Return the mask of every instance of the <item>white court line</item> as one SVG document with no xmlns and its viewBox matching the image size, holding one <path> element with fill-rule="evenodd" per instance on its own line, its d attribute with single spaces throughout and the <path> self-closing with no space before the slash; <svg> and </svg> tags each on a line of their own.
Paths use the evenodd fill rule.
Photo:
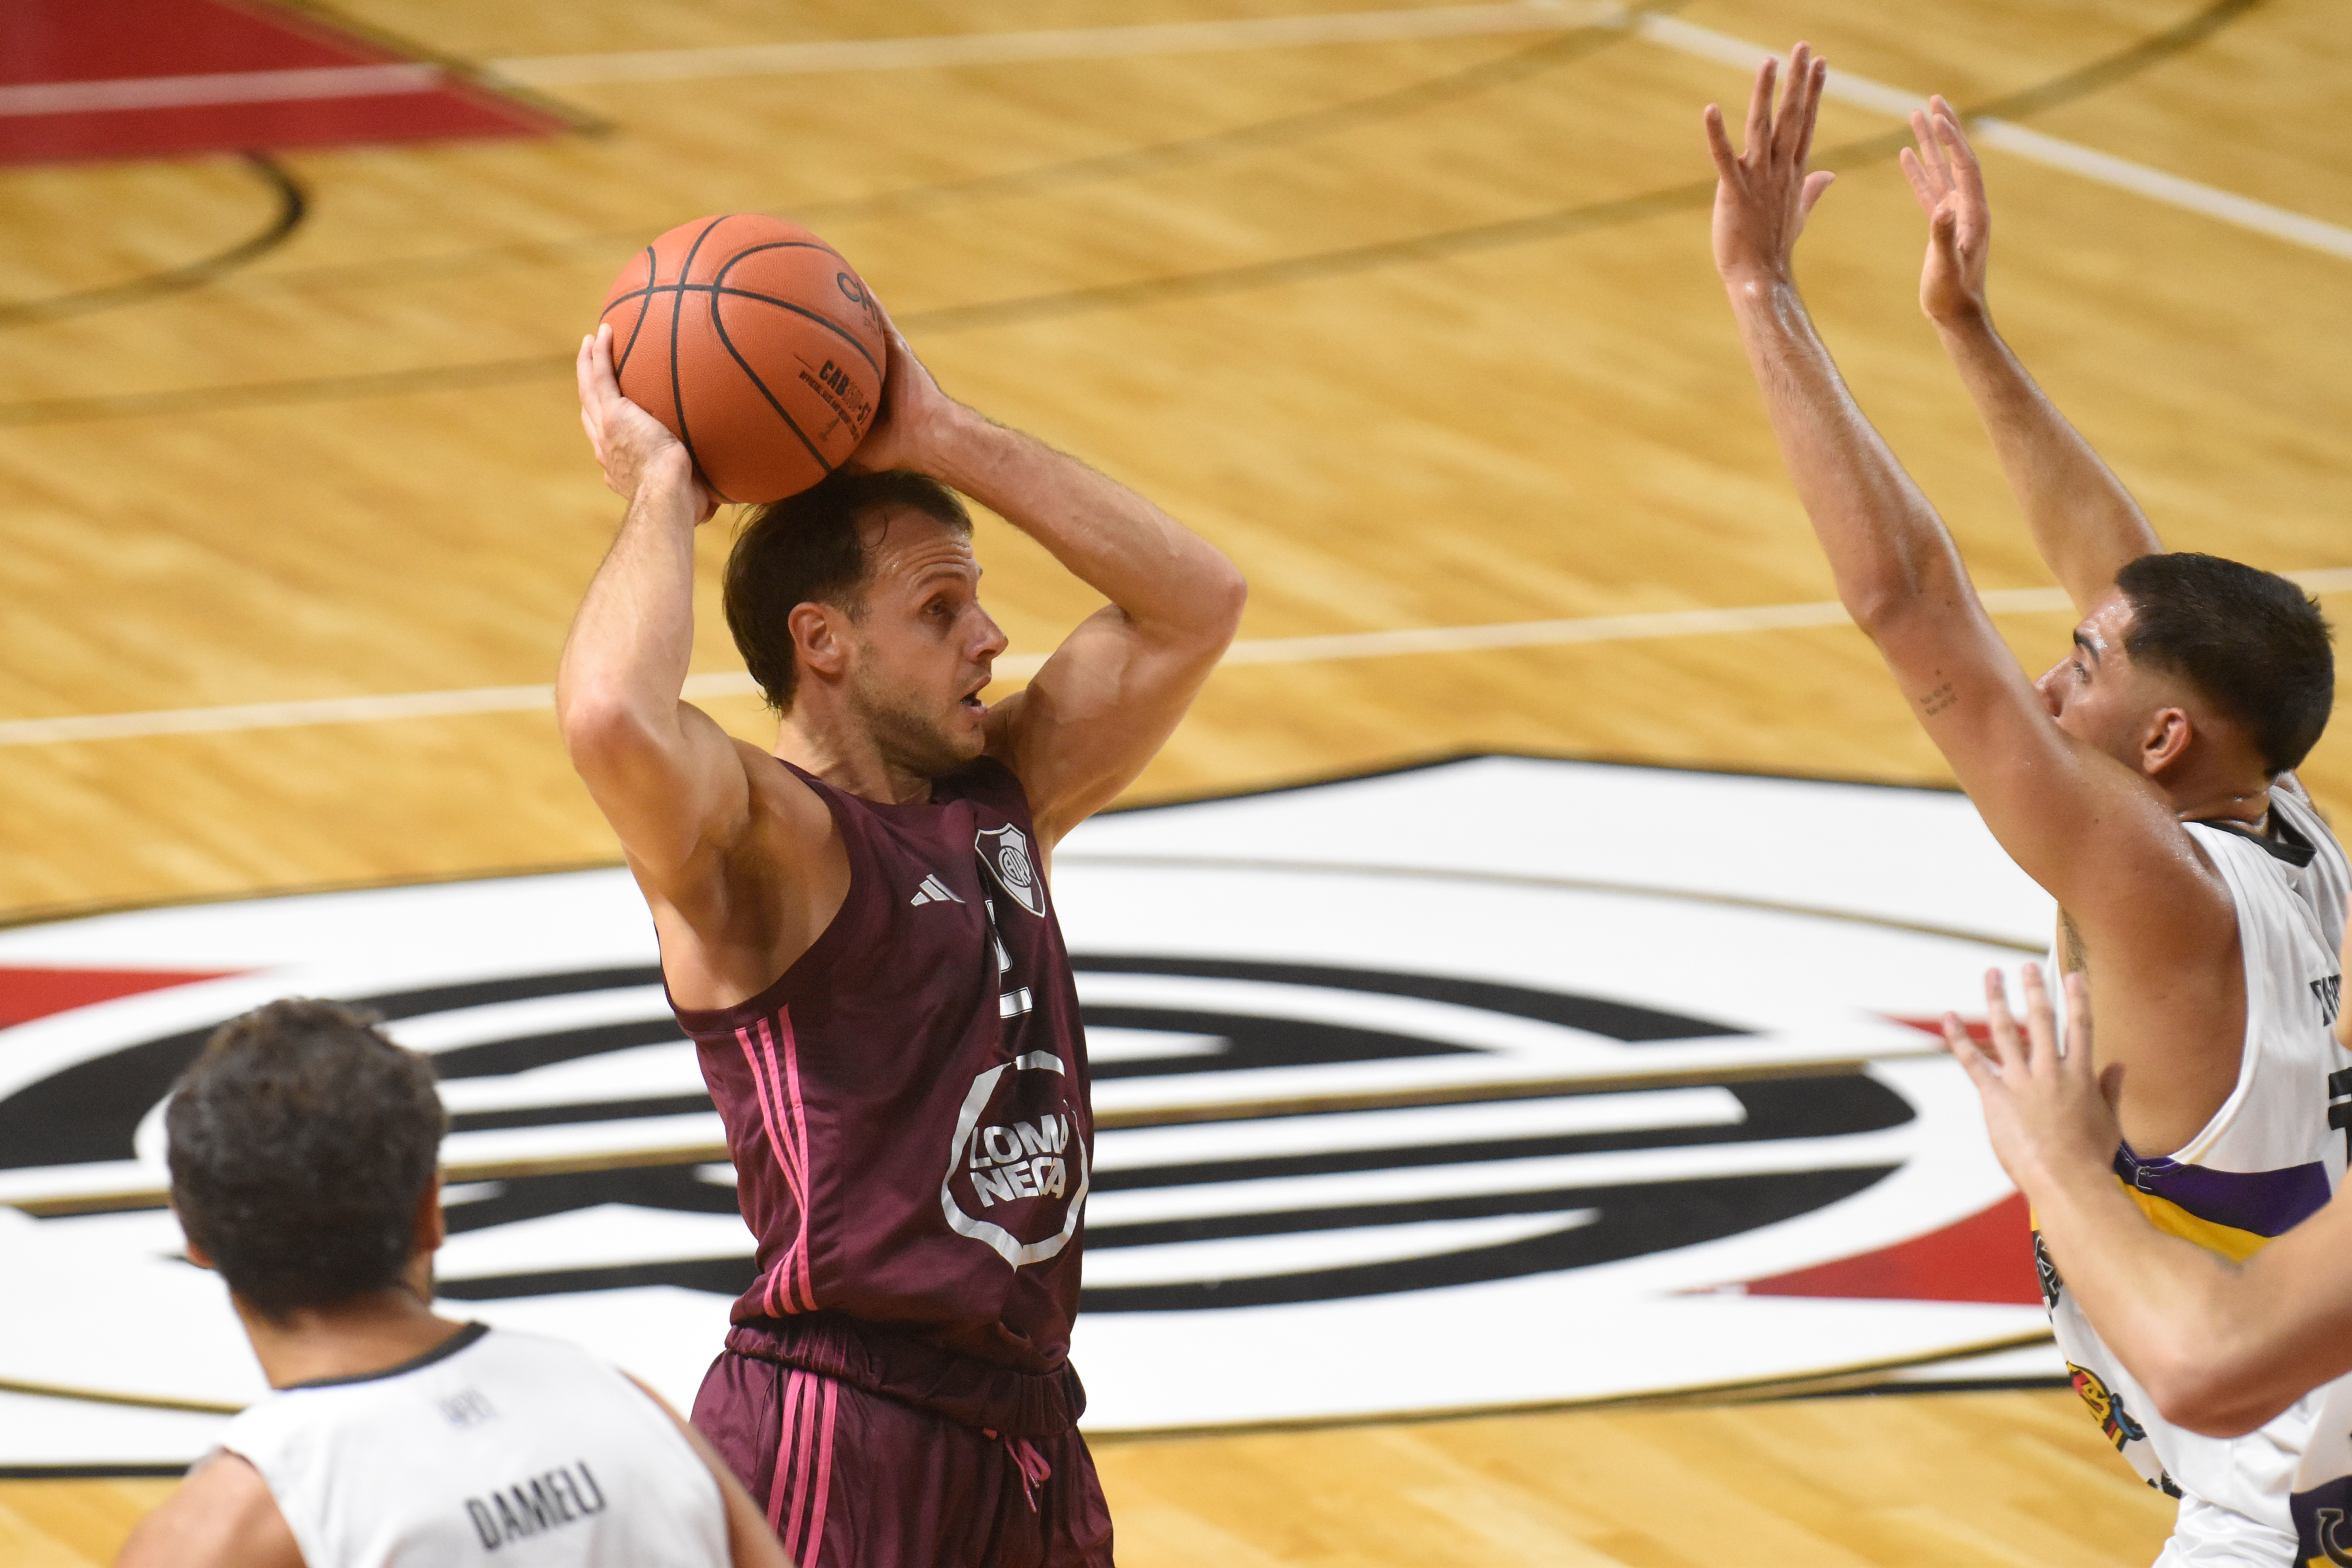
<svg viewBox="0 0 2352 1568">
<path fill-rule="evenodd" d="M 441 68 L 425 62 L 90 80 L 26 83 L 0 87 L 0 117 L 144 110 L 236 103 L 268 102 L 408 94 L 437 90 L 444 84 Z"/>
<path fill-rule="evenodd" d="M 824 73 L 1139 56 L 1550 31 L 1631 23 L 1636 37 L 1684 53 L 1749 69 L 1772 50 L 1669 16 L 1632 16 L 1619 4 L 1525 0 L 1511 3 L 1100 27 L 515 58 L 490 62 L 489 69 L 512 83 L 536 87 Z M 442 69 L 426 62 L 0 86 L 0 117 L 434 91 L 443 83 Z M 2156 201 L 2336 257 L 2352 259 L 2352 230 L 1993 119 L 1981 119 L 1973 127 L 1980 143 Z M 1898 118 L 1925 104 L 1918 95 L 1849 73 L 1832 71 L 1828 96 Z"/>
<path fill-rule="evenodd" d="M 1849 616 L 1836 600 L 1788 604 L 1246 640 L 1231 645 L 1222 663 L 1228 665 L 1282 664 L 1751 632 L 1845 625 Z M 0 721 L 0 747 L 507 712 L 546 711 L 552 708 L 553 687 L 539 684 L 116 713 Z M 1988 591 L 1979 595 L 1986 609 L 1993 615 L 2042 613 L 2069 607 L 2062 589 L 2028 588 Z M 688 676 L 682 695 L 699 699 L 757 696 L 758 689 L 746 671 L 715 671 Z M 2352 590 L 2352 567 L 2284 574 L 2313 595 Z M 995 661 L 1000 679 L 1025 679 L 1044 663 L 1043 655 L 1017 655 Z"/>
<path fill-rule="evenodd" d="M 2352 259 L 2352 229 L 2210 186 L 1993 118 L 1971 121 L 1970 132 L 1975 142 L 2156 201 L 2342 258 Z M 1644 14 L 1633 22 L 1633 32 L 1648 42 L 1750 71 L 1774 50 L 1668 16 Z M 1899 119 L 1927 107 L 1927 99 L 1895 87 L 1832 68 L 1824 85 L 1825 96 Z"/>
<path fill-rule="evenodd" d="M 494 76 L 535 88 L 605 83 L 930 68 L 1339 44 L 1561 30 L 1622 23 L 1627 13 L 1615 4 L 1570 5 L 1533 3 L 1434 6 L 1364 12 L 1022 32 L 1001 32 L 504 58 L 486 63 Z"/>
<path fill-rule="evenodd" d="M 2342 258 L 2352 259 L 2352 229 L 2167 174 L 1996 119 L 1983 119 L 1971 125 L 1975 142 L 2157 201 Z"/>
</svg>

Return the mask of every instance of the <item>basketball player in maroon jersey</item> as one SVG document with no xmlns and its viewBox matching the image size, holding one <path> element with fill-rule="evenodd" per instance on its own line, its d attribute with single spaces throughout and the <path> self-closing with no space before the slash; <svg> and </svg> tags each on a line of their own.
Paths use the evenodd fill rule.
<svg viewBox="0 0 2352 1568">
<path fill-rule="evenodd" d="M 679 442 L 618 391 L 605 328 L 578 355 L 583 425 L 626 514 L 563 650 L 557 701 L 570 756 L 618 835 L 656 925 L 667 986 L 726 1125 L 758 1270 L 693 1411 L 802 1565 L 1109 1564 L 1111 1523 L 1076 1422 L 1085 1394 L 1068 1359 L 1092 1143 L 1087 1057 L 1077 1002 L 1045 875 L 1055 842 L 1132 781 L 1171 732 L 1234 634 L 1246 589 L 1233 563 L 1138 494 L 946 397 L 893 328 L 881 413 L 850 464 L 808 493 L 751 513 L 729 560 L 725 609 L 739 648 L 782 722 L 773 753 L 734 739 L 680 697 L 691 647 L 693 533 L 715 509 Z M 980 604 L 970 523 L 956 490 L 998 512 L 1108 601 L 1060 645 L 1025 689 L 989 707 L 980 698 L 1007 640 Z"/>
</svg>

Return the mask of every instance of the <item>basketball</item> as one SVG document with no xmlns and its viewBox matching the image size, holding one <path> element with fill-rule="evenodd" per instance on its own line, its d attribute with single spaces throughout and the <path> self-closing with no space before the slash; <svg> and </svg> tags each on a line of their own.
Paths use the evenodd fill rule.
<svg viewBox="0 0 2352 1568">
<path fill-rule="evenodd" d="M 809 230 L 769 216 L 709 216 L 670 229 L 644 247 L 616 277 L 600 319 L 614 328 L 614 359 L 621 391 L 680 437 L 706 484 L 723 500 L 748 504 L 778 500 L 809 489 L 841 464 L 862 440 L 878 406 L 887 359 L 883 317 L 851 264 Z"/>
</svg>

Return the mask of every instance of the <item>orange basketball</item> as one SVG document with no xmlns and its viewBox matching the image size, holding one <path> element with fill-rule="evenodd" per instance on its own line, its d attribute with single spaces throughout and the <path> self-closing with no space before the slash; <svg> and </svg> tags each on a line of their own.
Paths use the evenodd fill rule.
<svg viewBox="0 0 2352 1568">
<path fill-rule="evenodd" d="M 879 405 L 887 358 L 882 316 L 850 263 L 803 227 L 758 214 L 703 217 L 664 233 L 637 255 L 618 275 L 600 318 L 614 329 L 614 356 L 621 391 L 681 438 L 704 480 L 723 500 L 772 502 L 811 488 L 845 459 L 863 438 Z"/>
</svg>

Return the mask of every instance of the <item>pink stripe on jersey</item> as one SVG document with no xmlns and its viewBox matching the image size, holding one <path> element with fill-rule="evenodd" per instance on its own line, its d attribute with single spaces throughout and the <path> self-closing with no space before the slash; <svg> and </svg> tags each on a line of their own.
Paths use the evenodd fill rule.
<svg viewBox="0 0 2352 1568">
<path fill-rule="evenodd" d="M 799 1230 L 795 1245 L 784 1262 L 789 1289 L 792 1268 L 797 1263 L 801 1310 L 815 1310 L 809 1253 L 810 1206 L 809 1147 L 805 1110 L 801 1089 L 796 1037 L 793 1030 L 788 1011 L 780 1009 L 775 1016 L 775 1024 L 782 1030 L 784 1040 L 784 1082 L 789 1088 L 799 1214 Z M 763 1019 L 761 1026 L 772 1082 L 777 1071 L 773 1036 Z"/>
<path fill-rule="evenodd" d="M 805 1219 L 806 1204 L 794 1181 L 793 1166 L 782 1141 L 776 1107 L 772 1103 L 766 1081 L 761 1078 L 759 1057 L 752 1039 L 750 1026 L 736 1030 L 736 1037 L 745 1058 L 770 1147 Z M 765 1284 L 765 1304 L 772 1314 L 781 1316 L 785 1310 L 776 1300 L 777 1276 L 772 1272 Z"/>
</svg>

